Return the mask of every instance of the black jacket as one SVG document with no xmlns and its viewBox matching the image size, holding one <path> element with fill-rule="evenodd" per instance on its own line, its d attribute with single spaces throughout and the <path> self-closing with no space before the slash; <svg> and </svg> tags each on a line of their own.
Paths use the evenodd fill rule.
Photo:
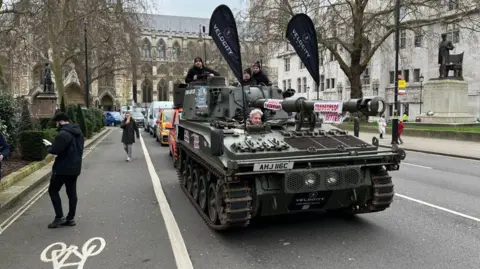
<svg viewBox="0 0 480 269">
<path fill-rule="evenodd" d="M 10 151 L 10 147 L 7 142 L 5 138 L 1 133 L 0 135 L 0 154 L 3 155 L 4 158 L 8 155 Z"/>
<path fill-rule="evenodd" d="M 83 150 L 84 152 L 84 137 L 79 126 L 76 124 L 66 124 L 58 127 L 58 134 L 51 146 L 46 149 L 51 154 L 56 155 L 52 170 L 53 174 L 58 175 L 68 175 L 77 176 L 81 173 Z"/>
<path fill-rule="evenodd" d="M 219 76 L 221 75 L 217 72 L 207 67 L 199 68 L 195 66 L 189 70 L 185 79 L 185 82 L 188 83 L 194 81 L 194 76 L 197 75 L 197 77 L 201 75 L 211 73 L 215 75 L 215 76 Z"/>
<path fill-rule="evenodd" d="M 251 78 L 248 80 L 243 80 L 243 85 L 248 86 L 254 86 L 258 85 L 257 81 L 255 79 Z"/>
<path fill-rule="evenodd" d="M 258 84 L 262 84 L 269 85 L 271 84 L 268 78 L 262 70 L 261 69 L 258 73 L 254 73 L 252 76 L 252 80 L 253 78 Z"/>
<path fill-rule="evenodd" d="M 120 126 L 123 130 L 122 136 L 122 140 L 121 142 L 125 144 L 131 144 L 135 143 L 135 132 L 136 134 L 137 139 L 139 139 L 139 130 L 137 125 L 134 119 L 131 118 L 129 123 L 127 124 L 125 123 L 126 119 L 123 120 Z"/>
</svg>

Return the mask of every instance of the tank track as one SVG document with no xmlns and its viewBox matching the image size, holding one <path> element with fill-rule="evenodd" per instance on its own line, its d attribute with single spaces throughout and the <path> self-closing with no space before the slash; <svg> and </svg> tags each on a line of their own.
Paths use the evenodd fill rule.
<svg viewBox="0 0 480 269">
<path fill-rule="evenodd" d="M 379 170 L 374 172 L 372 179 L 373 198 L 367 203 L 367 205 L 356 210 L 352 213 L 361 214 L 378 212 L 383 211 L 389 207 L 393 201 L 394 193 L 394 185 L 390 176 L 387 171 L 383 170 Z"/>
<path fill-rule="evenodd" d="M 179 157 L 181 151 L 185 152 L 188 157 L 195 161 L 196 165 L 200 165 L 203 169 L 205 171 L 215 178 L 217 182 L 217 198 L 220 191 L 225 198 L 225 211 L 223 224 L 213 223 L 206 211 L 208 211 L 208 204 L 206 210 L 204 211 L 186 187 L 184 183 L 184 176 L 179 168 L 181 167 L 177 162 L 176 169 L 181 188 L 207 225 L 212 229 L 218 231 L 223 231 L 233 229 L 243 228 L 249 225 L 252 217 L 252 213 L 253 209 L 252 204 L 252 189 L 247 182 L 242 182 L 228 183 L 224 181 L 226 173 L 213 166 L 183 145 L 177 143 L 177 157 Z M 207 204 L 208 202 L 208 185 L 207 187 Z M 179 158 L 178 162 L 182 162 Z M 216 213 L 220 215 L 220 211 Z"/>
</svg>

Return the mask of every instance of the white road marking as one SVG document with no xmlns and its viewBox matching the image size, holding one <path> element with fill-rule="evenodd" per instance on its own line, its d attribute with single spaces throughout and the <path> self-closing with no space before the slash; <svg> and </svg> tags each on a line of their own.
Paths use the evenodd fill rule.
<svg viewBox="0 0 480 269">
<path fill-rule="evenodd" d="M 418 167 L 421 168 L 430 169 L 434 169 L 431 167 L 425 166 L 414 164 L 402 162 L 401 164 L 412 166 Z"/>
<path fill-rule="evenodd" d="M 11 215 L 2 223 L 0 225 L 0 235 L 21 216 L 38 200 L 48 191 L 48 185 L 47 185 L 39 191 L 33 196 L 23 205 L 18 209 Z M 84 158 L 100 143 L 112 132 L 111 128 L 106 134 L 93 145 L 91 145 L 84 151 L 83 158 Z"/>
<path fill-rule="evenodd" d="M 140 135 L 140 140 L 147 164 L 148 169 L 160 209 L 161 213 L 163 217 L 172 248 L 176 263 L 178 269 L 193 269 L 193 265 L 191 261 L 184 241 L 177 223 L 171 210 L 165 195 L 159 178 L 156 172 L 143 139 Z"/>
<path fill-rule="evenodd" d="M 85 242 L 80 251 L 78 251 L 78 246 L 74 245 L 67 246 L 65 243 L 61 242 L 54 243 L 46 247 L 42 252 L 40 256 L 41 261 L 48 263 L 52 263 L 54 269 L 59 269 L 64 267 L 68 267 L 75 266 L 79 269 L 83 269 L 85 263 L 88 258 L 99 254 L 102 252 L 106 245 L 105 239 L 100 237 L 94 237 Z M 73 257 L 74 260 L 79 260 L 81 261 L 66 263 L 72 254 L 77 257 Z M 95 241 L 98 241 L 99 244 L 91 244 Z"/>
<path fill-rule="evenodd" d="M 480 218 L 475 217 L 471 216 L 452 210 L 439 206 L 429 203 L 423 201 L 407 196 L 400 194 L 395 194 L 396 196 L 415 202 L 424 205 L 443 211 L 459 216 L 465 218 L 478 222 L 480 222 Z"/>
</svg>

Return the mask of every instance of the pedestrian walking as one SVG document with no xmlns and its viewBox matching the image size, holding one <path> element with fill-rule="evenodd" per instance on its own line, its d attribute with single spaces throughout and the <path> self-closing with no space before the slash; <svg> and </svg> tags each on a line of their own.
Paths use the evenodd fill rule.
<svg viewBox="0 0 480 269">
<path fill-rule="evenodd" d="M 378 121 L 377 122 L 380 139 L 383 139 L 383 136 L 386 132 L 386 124 L 385 115 L 382 115 Z"/>
<path fill-rule="evenodd" d="M 70 124 L 68 115 L 60 111 L 54 116 L 53 121 L 55 121 L 58 128 L 58 133 L 53 144 L 44 139 L 43 142 L 47 147 L 47 151 L 51 154 L 56 155 L 52 170 L 52 174 L 48 191 L 55 211 L 55 218 L 53 222 L 48 225 L 48 228 L 57 228 L 60 226 L 76 226 L 75 218 L 77 202 L 77 179 L 81 172 L 82 164 L 82 159 L 84 148 L 84 137 L 80 128 L 77 124 Z M 66 218 L 64 218 L 61 200 L 59 193 L 63 185 L 65 185 L 69 203 L 69 211 Z"/>
<path fill-rule="evenodd" d="M 398 123 L 398 142 L 399 140 L 400 144 L 403 144 L 403 139 L 402 141 L 401 136 L 404 130 L 404 125 L 402 120 L 401 119 Z"/>
<path fill-rule="evenodd" d="M 131 114 L 128 110 L 125 114 L 125 117 L 123 121 L 120 126 L 123 130 L 122 137 L 122 142 L 124 145 L 124 149 L 127 155 L 127 159 L 126 160 L 127 162 L 131 160 L 132 156 L 132 146 L 134 142 L 135 144 L 135 133 L 138 140 L 140 137 L 139 130 L 137 125 L 135 121 L 131 116 Z"/>
<path fill-rule="evenodd" d="M 5 158 L 9 154 L 10 150 L 10 147 L 7 142 L 4 135 L 0 133 L 0 183 L 2 179 L 2 163 Z"/>
</svg>

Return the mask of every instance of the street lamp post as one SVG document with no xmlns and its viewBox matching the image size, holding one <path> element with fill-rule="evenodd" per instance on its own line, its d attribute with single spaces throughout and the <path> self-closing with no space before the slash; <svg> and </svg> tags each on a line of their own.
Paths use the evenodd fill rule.
<svg viewBox="0 0 480 269">
<path fill-rule="evenodd" d="M 88 65 L 88 61 L 87 34 L 87 22 L 85 18 L 84 20 L 84 36 L 85 56 L 85 102 L 86 108 L 89 108 L 89 74 L 88 69 L 89 69 Z"/>
<path fill-rule="evenodd" d="M 400 14 L 401 0 L 396 0 L 395 13 L 395 72 L 395 76 L 394 101 L 394 115 L 392 123 L 392 139 L 391 144 L 398 144 L 398 112 L 399 108 L 398 95 L 398 84 L 399 78 L 398 80 L 399 66 L 399 56 L 400 22 Z"/>
<path fill-rule="evenodd" d="M 419 80 L 420 78 L 420 114 L 422 113 L 422 109 L 423 97 L 423 82 L 424 78 L 423 75 L 420 75 Z"/>
<path fill-rule="evenodd" d="M 263 67 L 263 55 L 260 51 L 260 56 L 259 54 L 260 60 L 260 69 L 264 68 Z"/>
</svg>

